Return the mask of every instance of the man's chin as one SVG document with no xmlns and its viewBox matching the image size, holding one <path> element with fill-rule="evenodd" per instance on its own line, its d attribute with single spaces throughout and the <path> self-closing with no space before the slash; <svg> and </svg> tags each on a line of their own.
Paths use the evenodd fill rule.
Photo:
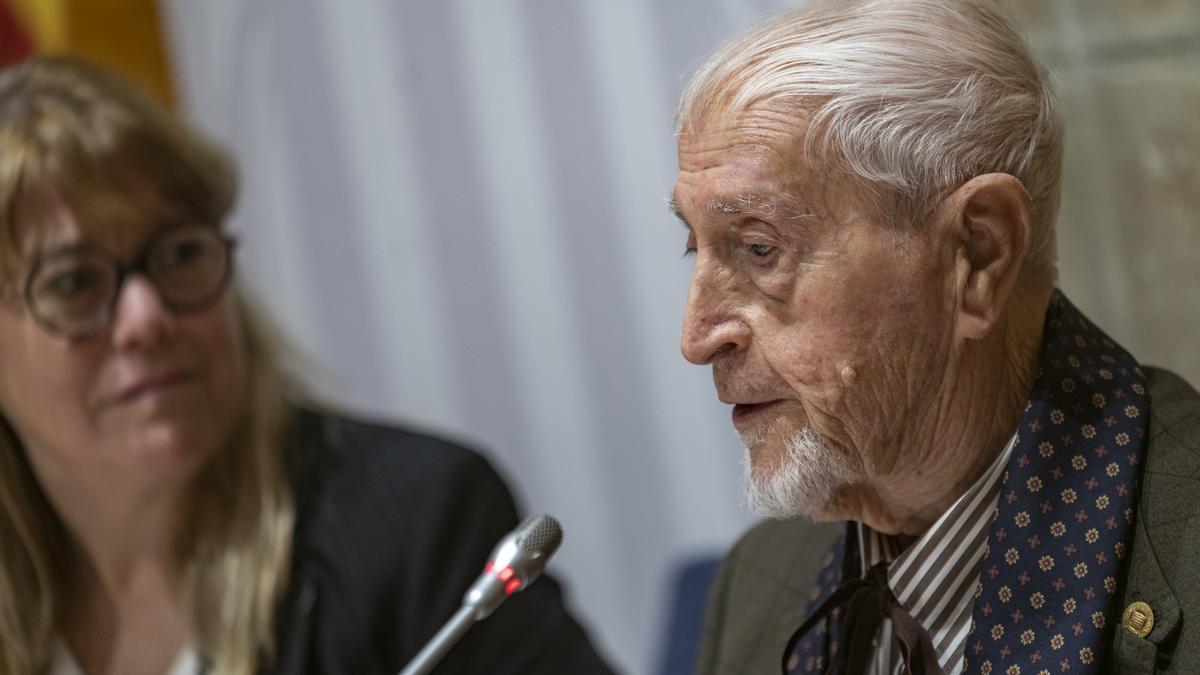
<svg viewBox="0 0 1200 675">
<path fill-rule="evenodd" d="M 744 492 L 748 508 L 759 516 L 774 519 L 806 518 L 815 522 L 826 522 L 840 519 L 833 509 L 835 493 L 850 480 L 852 472 L 840 454 L 830 451 L 821 437 L 808 427 L 784 439 L 742 438 L 758 442 L 746 444 Z"/>
<path fill-rule="evenodd" d="M 764 424 L 746 428 L 737 428 L 736 432 L 746 450 L 754 457 L 760 456 L 766 452 L 778 449 L 773 447 L 776 443 L 769 442 L 774 430 L 772 425 Z"/>
<path fill-rule="evenodd" d="M 744 486 L 744 494 L 747 507 L 754 515 L 765 518 L 779 520 L 802 518 L 815 522 L 822 522 L 828 519 L 824 506 L 813 503 L 803 495 L 780 491 L 765 485 L 747 480 Z"/>
</svg>

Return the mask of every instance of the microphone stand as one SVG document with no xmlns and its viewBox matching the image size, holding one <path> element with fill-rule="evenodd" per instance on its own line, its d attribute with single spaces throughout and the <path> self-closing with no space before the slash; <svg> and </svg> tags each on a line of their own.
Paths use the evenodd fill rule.
<svg viewBox="0 0 1200 675">
<path fill-rule="evenodd" d="M 475 621 L 475 608 L 470 606 L 462 606 L 443 626 L 438 632 L 407 665 L 400 675 L 427 675 L 434 667 L 469 629 Z"/>
</svg>

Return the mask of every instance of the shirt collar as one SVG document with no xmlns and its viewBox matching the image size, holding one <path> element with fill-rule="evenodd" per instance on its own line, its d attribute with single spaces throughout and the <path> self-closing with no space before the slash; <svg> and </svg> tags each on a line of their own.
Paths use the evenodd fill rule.
<svg viewBox="0 0 1200 675">
<path fill-rule="evenodd" d="M 896 537 L 881 534 L 860 523 L 858 531 L 863 571 L 880 562 L 888 562 L 888 582 L 898 602 L 929 633 L 941 667 L 948 673 L 960 673 L 971 621 L 971 610 L 979 580 L 979 569 L 987 547 L 987 541 L 1004 474 L 1016 439 L 1015 433 L 993 462 L 926 532 L 906 548 L 901 548 Z M 893 659 L 884 655 L 885 663 Z"/>
<path fill-rule="evenodd" d="M 898 572 L 906 570 L 919 558 L 924 559 L 937 548 L 937 544 L 971 523 L 965 522 L 963 517 L 978 509 L 971 507 L 985 503 L 989 508 L 984 509 L 989 517 L 1003 474 L 1003 470 L 1009 461 L 1016 438 L 1014 433 L 993 462 L 981 475 L 938 519 L 928 530 L 906 548 L 900 545 L 900 537 L 877 532 L 864 523 L 857 522 L 858 541 L 863 574 L 879 562 L 889 562 L 889 582 L 894 588 Z M 981 543 L 986 541 L 986 528 L 981 537 Z M 982 499 L 993 492 L 993 500 Z"/>
</svg>

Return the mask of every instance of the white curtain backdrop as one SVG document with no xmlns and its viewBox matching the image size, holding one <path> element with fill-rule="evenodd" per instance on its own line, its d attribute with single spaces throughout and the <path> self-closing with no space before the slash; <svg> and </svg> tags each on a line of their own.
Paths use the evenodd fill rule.
<svg viewBox="0 0 1200 675">
<path fill-rule="evenodd" d="M 564 522 L 566 543 L 550 569 L 567 584 L 570 602 L 611 660 L 625 672 L 653 673 L 660 655 L 672 571 L 685 558 L 722 552 L 750 522 L 740 499 L 741 448 L 712 389 L 709 371 L 684 363 L 677 342 L 691 263 L 681 258 L 685 235 L 664 206 L 675 172 L 671 119 L 674 100 L 699 60 L 723 40 L 784 4 L 775 0 L 163 0 L 186 114 L 231 148 L 241 164 L 243 192 L 231 228 L 241 236 L 240 276 L 313 362 L 301 375 L 316 392 L 357 414 L 409 423 L 461 439 L 482 450 L 507 478 L 525 512 L 551 512 Z"/>
</svg>

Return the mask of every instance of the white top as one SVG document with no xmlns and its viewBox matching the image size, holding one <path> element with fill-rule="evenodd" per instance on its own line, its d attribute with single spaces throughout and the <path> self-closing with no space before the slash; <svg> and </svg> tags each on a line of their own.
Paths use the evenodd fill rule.
<svg viewBox="0 0 1200 675">
<path fill-rule="evenodd" d="M 60 638 L 56 643 L 52 662 L 49 671 L 49 675 L 86 675 L 75 659 L 64 641 Z M 194 648 L 189 644 L 182 649 L 171 667 L 164 675 L 196 675 L 201 672 L 199 660 Z"/>
</svg>

